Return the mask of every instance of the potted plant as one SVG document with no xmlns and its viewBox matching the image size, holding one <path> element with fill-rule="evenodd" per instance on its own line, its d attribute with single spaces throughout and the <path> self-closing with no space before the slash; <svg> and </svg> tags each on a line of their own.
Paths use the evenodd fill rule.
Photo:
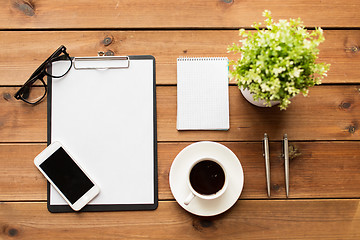
<svg viewBox="0 0 360 240">
<path fill-rule="evenodd" d="M 300 18 L 296 19 L 273 21 L 270 11 L 265 10 L 262 16 L 266 17 L 266 29 L 260 29 L 261 23 L 256 23 L 252 26 L 256 30 L 247 32 L 243 29 L 240 29 L 239 34 L 242 38 L 239 45 L 235 43 L 228 48 L 229 52 L 237 53 L 241 53 L 241 58 L 235 61 L 230 61 L 230 77 L 236 80 L 238 85 L 244 96 L 251 102 L 259 106 L 271 106 L 278 103 L 281 109 L 287 108 L 291 98 L 301 92 L 305 97 L 308 93 L 308 88 L 312 86 L 320 84 L 322 79 L 327 75 L 330 65 L 323 63 L 315 63 L 319 53 L 318 45 L 325 40 L 322 29 L 318 28 L 310 32 L 304 28 L 303 23 Z"/>
</svg>

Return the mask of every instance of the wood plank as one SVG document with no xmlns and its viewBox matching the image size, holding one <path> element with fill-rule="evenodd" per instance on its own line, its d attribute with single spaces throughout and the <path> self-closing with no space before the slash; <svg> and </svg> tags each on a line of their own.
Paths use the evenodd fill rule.
<svg viewBox="0 0 360 240">
<path fill-rule="evenodd" d="M 358 153 L 360 148 L 360 142 L 290 142 L 290 154 L 291 158 L 290 167 L 290 198 L 360 198 L 360 164 L 360 157 Z M 33 158 L 47 146 L 43 144 L 0 144 L 0 201 L 46 201 L 46 180 L 36 168 L 33 163 Z M 262 154 L 262 144 L 258 142 L 247 143 L 239 142 L 224 142 L 223 144 L 233 151 L 238 157 L 244 169 L 245 177 L 245 183 L 241 199 L 267 199 L 266 191 L 264 161 Z M 178 153 L 189 143 L 158 143 L 158 166 L 159 199 L 164 200 L 173 198 L 169 185 L 169 173 L 172 162 Z M 281 155 L 281 142 L 271 142 L 270 146 L 271 174 L 271 198 L 285 198 L 284 173 L 284 164 Z"/>
<path fill-rule="evenodd" d="M 236 86 L 231 86 L 229 90 L 230 100 L 230 129 L 227 131 L 176 131 L 176 88 L 164 87 L 158 87 L 157 99 L 158 109 L 158 139 L 161 141 L 196 141 L 203 140 L 226 141 L 260 141 L 266 131 L 272 140 L 281 140 L 284 133 L 288 134 L 290 140 L 358 140 L 360 136 L 358 129 L 359 110 L 358 112 L 358 101 L 360 101 L 359 86 L 353 85 L 348 86 L 318 86 L 311 89 L 308 97 L 298 96 L 292 99 L 292 103 L 286 111 L 280 111 L 278 107 L 267 108 L 257 107 L 252 105 L 245 100 Z"/>
<path fill-rule="evenodd" d="M 240 200 L 227 213 L 214 217 L 199 217 L 188 213 L 175 202 L 160 202 L 158 209 L 154 211 L 122 212 L 75 213 L 61 214 L 51 214 L 46 209 L 46 203 L 0 203 L 0 226 L 2 230 L 0 234 L 0 239 L 67 239 L 71 238 L 86 239 L 204 239 L 312 239 L 360 239 L 360 219 L 359 200 L 286 200 L 272 201 L 260 200 L 254 201 Z"/>
<path fill-rule="evenodd" d="M 267 132 L 272 140 L 281 140 L 284 133 L 288 134 L 290 140 L 360 140 L 359 126 L 360 112 L 358 108 L 360 100 L 359 85 L 347 85 L 323 86 L 312 87 L 308 97 L 298 96 L 293 99 L 291 104 L 286 111 L 280 111 L 278 107 L 268 108 L 255 107 L 245 100 L 236 86 L 230 86 L 230 130 L 226 131 L 176 131 L 176 86 L 163 86 L 157 87 L 157 107 L 158 141 L 197 141 L 202 140 L 225 141 L 258 141 L 262 139 L 264 133 Z M 18 88 L 10 87 L 0 87 L 1 96 L 0 101 L 0 125 L 2 133 L 0 137 L 0 142 L 46 142 L 46 101 L 36 106 L 32 106 L 16 100 L 12 97 Z"/>
<path fill-rule="evenodd" d="M 46 200 L 46 180 L 40 172 L 35 166 L 33 161 L 36 155 L 40 153 L 46 146 L 46 144 L 24 144 L 20 145 L 16 144 L 2 144 L 0 147 L 0 193 L 0 201 L 39 200 Z"/>
<path fill-rule="evenodd" d="M 264 0 L 250 1 L 237 1 L 231 0 L 213 1 L 209 0 L 198 2 L 186 0 L 175 1 L 170 4 L 165 0 L 152 1 L 140 0 L 130 2 L 106 0 L 89 2 L 65 0 L 60 2 L 41 0 L 34 1 L 18 0 L 5 1 L 0 11 L 0 29 L 23 29 L 54 28 L 58 29 L 81 28 L 226 28 L 249 27 L 255 22 L 263 21 L 262 12 L 266 9 L 272 10 L 274 18 L 294 18 L 301 17 L 307 26 L 338 27 L 359 27 L 360 19 L 357 9 L 360 5 L 357 0 L 339 1 L 288 0 L 285 5 L 281 0 L 268 1 Z"/>
<path fill-rule="evenodd" d="M 360 177 L 358 173 L 360 172 L 360 155 L 358 154 L 360 147 L 360 142 L 296 142 L 290 141 L 290 198 L 356 198 L 360 197 Z M 256 142 L 221 142 L 234 152 L 239 159 L 243 167 L 245 176 L 245 182 L 243 191 L 241 195 L 241 199 L 267 199 L 264 159 L 262 147 L 262 143 Z M 173 160 L 180 151 L 191 143 L 160 143 L 158 152 L 159 156 L 159 193 L 161 199 L 172 199 L 168 181 L 168 175 Z M 271 198 L 286 198 L 285 190 L 284 169 L 284 161 L 282 157 L 282 153 L 281 142 L 270 142 L 271 185 Z"/>
<path fill-rule="evenodd" d="M 99 51 L 112 51 L 116 55 L 130 55 L 149 54 L 156 57 L 157 84 L 176 84 L 176 58 L 183 56 L 226 56 L 232 59 L 237 59 L 238 55 L 227 53 L 227 46 L 239 40 L 238 31 L 234 30 L 220 31 L 191 31 L 86 31 L 82 32 L 76 31 L 52 31 L 48 32 L 34 31 L 6 31 L 0 32 L 0 45 L 4 47 L 0 48 L 0 56 L 7 56 L 0 58 L 0 85 L 22 85 L 37 67 L 59 46 L 63 44 L 68 47 L 68 51 L 71 56 L 94 56 Z M 360 73 L 357 69 L 360 63 L 360 53 L 359 48 L 360 30 L 329 30 L 325 32 L 326 41 L 320 45 L 320 56 L 319 61 L 332 64 L 328 77 L 324 79 L 322 83 L 360 83 Z M 114 40 L 106 47 L 103 42 L 106 37 L 110 37 Z"/>
<path fill-rule="evenodd" d="M 2 142 L 22 142 L 21 138 L 22 139 L 28 139 L 24 142 L 46 142 L 47 120 L 47 106 L 46 101 L 34 106 L 26 104 L 21 101 L 16 100 L 13 96 L 16 92 L 18 88 L 14 88 L 0 87 L 0 127 L 2 139 Z"/>
</svg>

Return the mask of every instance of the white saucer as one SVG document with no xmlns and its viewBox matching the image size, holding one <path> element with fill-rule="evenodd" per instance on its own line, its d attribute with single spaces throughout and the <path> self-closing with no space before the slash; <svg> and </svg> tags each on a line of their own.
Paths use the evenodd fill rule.
<svg viewBox="0 0 360 240">
<path fill-rule="evenodd" d="M 203 216 L 214 216 L 223 213 L 236 203 L 242 191 L 244 182 L 244 176 L 242 167 L 236 155 L 229 149 L 223 145 L 215 142 L 203 141 L 205 142 L 200 142 L 194 143 L 186 147 L 177 155 L 172 164 L 169 176 L 170 187 L 173 195 L 178 203 L 186 210 L 196 215 Z M 188 170 L 194 161 L 204 157 L 211 157 L 219 160 L 223 164 L 228 176 L 228 186 L 226 190 L 219 198 L 212 200 L 204 200 L 196 197 L 191 201 L 189 205 L 185 205 L 184 202 L 185 198 L 190 194 L 190 190 L 187 184 Z"/>
</svg>

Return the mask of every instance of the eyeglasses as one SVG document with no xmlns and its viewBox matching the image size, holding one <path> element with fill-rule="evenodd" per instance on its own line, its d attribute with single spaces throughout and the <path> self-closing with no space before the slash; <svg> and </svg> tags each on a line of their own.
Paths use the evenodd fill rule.
<svg viewBox="0 0 360 240">
<path fill-rule="evenodd" d="M 47 93 L 47 86 L 43 78 L 46 76 L 49 76 L 55 78 L 60 78 L 68 73 L 72 66 L 72 59 L 66 51 L 66 47 L 62 45 L 46 60 L 40 65 L 25 83 L 15 94 L 14 97 L 27 103 L 35 105 L 42 101 L 45 97 Z M 56 69 L 52 67 L 55 65 L 60 65 Z"/>
</svg>

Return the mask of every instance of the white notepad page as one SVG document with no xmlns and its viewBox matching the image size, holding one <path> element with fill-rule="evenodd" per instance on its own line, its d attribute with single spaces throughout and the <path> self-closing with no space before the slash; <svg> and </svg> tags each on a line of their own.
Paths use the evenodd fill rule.
<svg viewBox="0 0 360 240">
<path fill-rule="evenodd" d="M 229 130 L 229 106 L 228 83 L 228 58 L 222 57 L 205 57 L 201 58 L 177 58 L 177 130 Z"/>
</svg>

